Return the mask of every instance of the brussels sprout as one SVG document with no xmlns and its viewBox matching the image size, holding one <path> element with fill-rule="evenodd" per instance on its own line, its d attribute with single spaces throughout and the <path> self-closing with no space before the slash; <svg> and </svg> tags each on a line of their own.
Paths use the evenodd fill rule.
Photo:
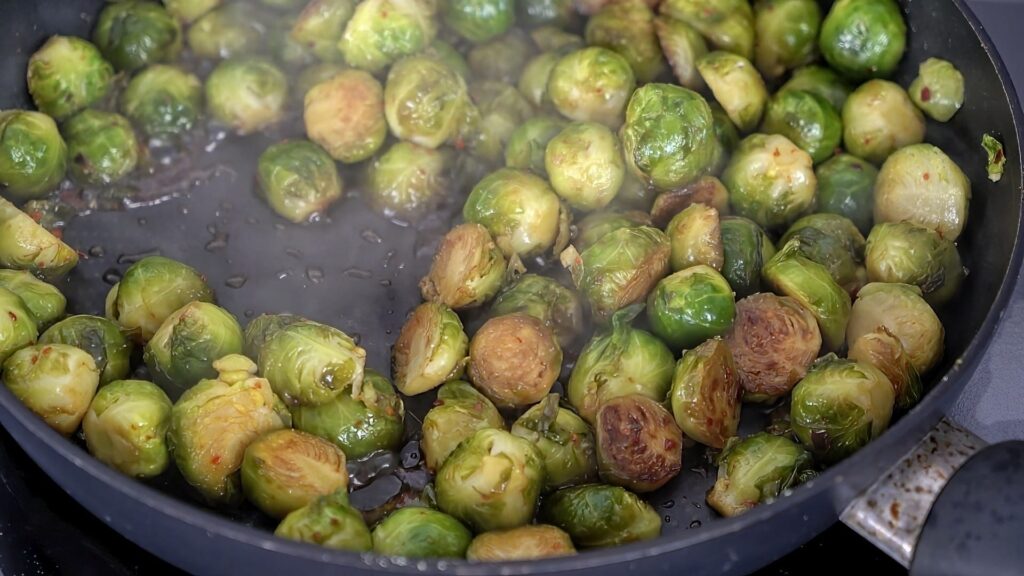
<svg viewBox="0 0 1024 576">
<path fill-rule="evenodd" d="M 534 274 L 524 274 L 517 281 L 500 292 L 491 305 L 490 312 L 492 316 L 498 316 L 516 313 L 523 313 L 538 319 L 553 332 L 562 347 L 570 345 L 583 330 L 583 312 L 580 298 L 576 292 L 564 286 L 554 279 Z"/>
<path fill-rule="evenodd" d="M 735 369 L 746 401 L 769 402 L 787 394 L 806 373 L 821 349 L 822 337 L 814 316 L 795 299 L 764 293 L 751 295 L 737 302 L 735 321 L 725 340 L 735 362 Z"/>
<path fill-rule="evenodd" d="M 112 67 L 102 56 L 97 48 L 92 43 L 76 37 L 55 35 L 49 38 L 45 44 L 29 58 L 27 77 L 28 89 L 38 110 L 58 120 L 63 120 L 88 107 L 105 96 L 110 88 L 114 72 Z"/>
<path fill-rule="evenodd" d="M 570 32 L 558 27 L 549 25 L 540 27 L 531 31 L 530 36 L 537 48 L 545 52 L 552 52 L 565 53 L 571 51 L 577 50 L 584 47 L 584 40 L 580 35 Z M 538 1 L 544 2 L 548 0 L 523 0 L 523 2 Z M 571 2 L 574 0 L 554 0 Z"/>
<path fill-rule="evenodd" d="M 446 383 L 439 388 L 434 406 L 427 412 L 422 423 L 422 436 L 420 443 L 427 468 L 436 472 L 448 457 L 462 441 L 470 437 L 479 430 L 490 428 L 504 429 L 504 422 L 496 407 L 482 394 L 466 382 L 455 380 Z"/>
<path fill-rule="evenodd" d="M 783 135 L 753 134 L 743 140 L 721 177 L 729 192 L 733 209 L 740 215 L 748 218 L 767 229 L 774 229 L 786 226 L 811 207 L 815 198 L 816 180 L 811 156 L 799 148 Z"/>
<path fill-rule="evenodd" d="M 512 424 L 511 433 L 527 440 L 536 446 L 543 460 L 545 475 L 545 488 L 551 489 L 593 481 L 597 475 L 597 465 L 594 436 L 586 423 L 572 411 L 559 407 L 559 395 L 551 394 L 528 410 Z"/>
<path fill-rule="evenodd" d="M 296 88 L 295 93 L 300 96 L 303 102 L 307 93 L 314 87 L 323 82 L 325 82 L 348 69 L 344 65 L 328 62 L 321 62 L 307 67 L 300 73 L 295 83 Z"/>
<path fill-rule="evenodd" d="M 155 382 L 168 391 L 171 396 L 176 398 L 183 392 L 201 380 L 215 377 L 217 373 L 213 366 L 214 361 L 230 354 L 241 354 L 243 342 L 242 331 L 235 318 L 227 311 L 213 304 L 197 301 L 187 304 L 168 316 L 146 345 L 144 353 L 145 362 Z"/>
<path fill-rule="evenodd" d="M 817 40 L 822 17 L 818 3 L 814 0 L 758 0 L 754 6 L 755 28 L 755 62 L 762 75 L 770 79 L 778 78 L 788 70 L 807 64 L 815 59 L 817 48 Z"/>
<path fill-rule="evenodd" d="M 321 497 L 289 514 L 276 528 L 275 535 L 287 539 L 315 544 L 328 548 L 360 552 L 369 552 L 374 545 L 371 533 L 359 511 L 349 505 L 347 493 L 343 491 L 338 491 L 329 495 Z"/>
<path fill-rule="evenodd" d="M 269 25 L 267 43 L 271 54 L 283 65 L 289 67 L 304 66 L 312 64 L 318 60 L 309 47 L 291 38 L 291 30 L 296 20 L 295 16 L 288 16 L 273 22 Z M 329 62 L 325 63 L 334 64 Z"/>
<path fill-rule="evenodd" d="M 108 295 L 107 318 L 119 323 L 136 341 L 147 342 L 171 314 L 192 301 L 213 302 L 214 296 L 203 276 L 189 266 L 171 259 L 159 256 L 151 256 L 142 259 L 129 267 L 118 284 L 113 287 Z"/>
<path fill-rule="evenodd" d="M 641 394 L 631 394 L 610 399 L 599 405 L 595 425 L 598 467 L 602 480 L 611 484 L 622 486 L 636 492 L 651 492 L 661 487 L 678 474 L 682 465 L 682 433 L 670 413 L 660 402 Z"/>
<path fill-rule="evenodd" d="M 992 135 L 985 133 L 982 138 L 982 147 L 985 149 L 987 157 L 987 174 L 990 181 L 998 183 L 1001 179 L 1005 168 L 1006 158 L 1002 143 Z"/>
<path fill-rule="evenodd" d="M 663 401 L 670 389 L 674 364 L 673 354 L 665 344 L 648 332 L 631 327 L 630 323 L 640 311 L 641 306 L 634 306 L 623 310 L 613 316 L 611 329 L 598 333 L 584 347 L 574 365 L 566 390 L 566 397 L 570 403 L 584 419 L 591 423 L 595 422 L 599 407 L 615 397 L 632 395 L 642 395 L 657 401 Z"/>
<path fill-rule="evenodd" d="M 188 44 L 194 54 L 202 58 L 231 58 L 253 53 L 262 45 L 265 27 L 253 18 L 253 6 L 241 3 L 235 3 L 216 8 L 202 16 L 189 27 L 187 34 Z"/>
<path fill-rule="evenodd" d="M 466 552 L 466 558 L 471 561 L 486 562 L 528 560 L 564 556 L 577 554 L 569 534 L 556 527 L 542 524 L 522 526 L 516 528 L 486 532 L 475 537 Z"/>
<path fill-rule="evenodd" d="M 719 179 L 713 176 L 703 176 L 695 181 L 677 190 L 673 190 L 661 193 L 655 199 L 650 211 L 653 225 L 660 228 L 667 227 L 673 218 L 686 209 L 695 204 L 701 204 L 707 207 L 714 208 L 721 215 L 729 214 L 729 193 Z"/>
<path fill-rule="evenodd" d="M 418 53 L 432 43 L 438 31 L 434 18 L 435 2 L 431 0 L 365 0 L 358 3 L 352 16 L 348 21 L 338 46 L 349 66 L 377 73 L 403 57 Z"/>
<path fill-rule="evenodd" d="M 247 499 L 272 518 L 283 518 L 292 512 L 310 504 L 319 497 L 328 495 L 338 490 L 344 491 L 348 484 L 345 454 L 333 444 L 310 434 L 290 429 L 282 429 L 269 432 L 250 443 L 245 449 L 240 472 L 242 488 Z"/>
<path fill-rule="evenodd" d="M 0 267 L 29 271 L 46 280 L 53 281 L 62 277 L 78 263 L 77 252 L 68 246 L 7 200 L 0 198 Z M 0 124 L 2 124 L 2 114 L 0 114 Z"/>
<path fill-rule="evenodd" d="M 865 243 L 864 237 L 851 221 L 842 216 L 825 213 L 807 215 L 795 222 L 781 239 L 779 243 L 780 249 L 794 239 L 798 242 L 798 251 L 807 258 L 827 268 L 833 279 L 850 294 L 855 294 L 865 282 L 865 272 L 862 265 Z"/>
<path fill-rule="evenodd" d="M 518 22 L 527 27 L 542 26 L 559 27 L 568 27 L 576 23 L 578 16 L 574 4 L 574 0 L 518 0 L 516 4 Z"/>
<path fill-rule="evenodd" d="M 410 558 L 463 558 L 473 537 L 471 532 L 452 516 L 432 509 L 416 507 L 410 507 L 397 510 L 384 519 L 373 531 L 373 550 L 377 554 Z"/>
<path fill-rule="evenodd" d="M 384 110 L 388 126 L 396 137 L 429 148 L 435 148 L 459 136 L 463 120 L 472 106 L 466 85 L 462 77 L 439 60 L 428 56 L 414 56 L 400 61 L 389 71 L 384 91 Z M 371 78 L 364 73 L 353 73 L 366 78 Z"/>
<path fill-rule="evenodd" d="M 498 429 L 485 429 L 477 432 L 458 446 L 442 465 L 435 478 L 436 497 L 439 508 L 478 531 L 506 529 L 528 524 L 533 517 L 544 481 L 544 462 L 538 450 L 527 440 Z"/>
<path fill-rule="evenodd" d="M 215 8 L 221 4 L 222 0 L 163 0 L 163 3 L 168 13 L 177 18 L 184 23 L 190 23 L 194 21 L 204 14 Z"/>
<path fill-rule="evenodd" d="M 766 263 L 762 272 L 764 279 L 775 293 L 793 298 L 813 314 L 818 324 L 825 349 L 831 352 L 840 349 L 845 341 L 847 325 L 851 312 L 850 295 L 835 282 L 827 268 L 805 256 L 800 250 L 799 241 L 791 241 Z"/>
<path fill-rule="evenodd" d="M 134 170 L 137 164 L 139 155 L 139 146 L 129 121 L 119 114 L 94 110 L 86 110 L 69 119 L 64 127 L 70 161 L 69 170 L 72 177 L 79 182 L 86 184 L 103 185 L 116 182 Z"/>
<path fill-rule="evenodd" d="M 882 167 L 875 185 L 874 217 L 876 222 L 898 222 L 906 220 L 935 230 L 945 239 L 955 241 L 964 228 L 968 214 L 971 194 L 971 184 L 957 164 L 939 148 L 929 144 L 918 144 L 903 148 L 892 154 Z"/>
<path fill-rule="evenodd" d="M 691 350 L 685 352 L 675 368 L 672 387 L 669 397 L 675 421 L 686 436 L 713 448 L 723 448 L 729 438 L 735 436 L 739 425 L 741 386 L 738 371 L 729 346 L 720 339 L 714 338 L 703 343 Z"/>
<path fill-rule="evenodd" d="M 574 51 L 561 58 L 551 71 L 547 91 L 552 103 L 561 114 L 572 120 L 581 121 L 596 121 L 614 128 L 622 124 L 627 104 L 636 86 L 636 79 L 628 61 L 617 53 L 602 47 L 589 47 Z"/>
<path fill-rule="evenodd" d="M 501 288 L 506 270 L 506 260 L 486 229 L 482 225 L 469 223 L 457 226 L 446 234 L 436 252 L 428 275 L 421 280 L 420 287 L 424 300 L 437 302 L 456 310 L 478 307 L 493 298 Z"/>
<path fill-rule="evenodd" d="M 541 400 L 547 395 L 559 376 L 563 356 L 556 337 L 544 322 L 530 315 L 516 313 L 492 318 L 483 324 L 470 341 L 469 351 L 468 374 L 473 384 L 499 407 L 508 408 L 531 405 Z"/>
<path fill-rule="evenodd" d="M 67 147 L 53 119 L 42 113 L 18 110 L 0 111 L 0 189 L 8 197 L 16 201 L 22 201 L 42 197 L 55 188 L 64 177 L 68 159 Z"/>
<path fill-rule="evenodd" d="M 503 157 L 503 152 L 514 131 L 534 114 L 532 106 L 513 85 L 494 81 L 484 81 L 470 86 L 470 93 L 477 106 L 476 110 L 470 109 L 466 124 L 465 135 L 468 140 L 468 146 L 473 154 L 492 164 L 500 163 Z"/>
<path fill-rule="evenodd" d="M 894 0 L 839 0 L 833 4 L 823 22 L 819 39 L 820 50 L 830 66 L 851 79 L 860 80 L 890 76 L 896 69 L 906 47 L 906 26 L 899 6 Z"/>
<path fill-rule="evenodd" d="M 714 48 L 736 54 L 750 60 L 754 55 L 754 39 L 755 33 L 753 12 L 747 0 L 663 0 L 659 9 L 661 14 L 685 22 L 703 35 Z"/>
<path fill-rule="evenodd" d="M 964 78 L 958 69 L 950 62 L 936 58 L 928 58 L 919 67 L 919 74 L 911 84 L 908 90 L 911 98 L 917 107 L 930 117 L 940 122 L 948 122 L 964 104 Z"/>
<path fill-rule="evenodd" d="M 652 226 L 651 218 L 647 213 L 636 210 L 621 211 L 607 210 L 605 211 L 596 211 L 589 214 L 578 223 L 574 245 L 578 250 L 585 251 L 606 236 L 622 228 L 633 228 L 643 226 L 648 227 Z"/>
<path fill-rule="evenodd" d="M 870 364 L 839 359 L 832 355 L 819 360 L 793 390 L 790 415 L 793 431 L 802 444 L 824 463 L 834 463 L 854 453 L 882 433 L 888 426 L 894 405 L 894 388 L 884 374 Z"/>
<path fill-rule="evenodd" d="M 665 57 L 677 81 L 681 85 L 694 90 L 703 89 L 704 83 L 697 69 L 696 62 L 708 52 L 707 44 L 698 31 L 684 21 L 662 15 L 654 18 L 654 29 Z"/>
<path fill-rule="evenodd" d="M 245 450 L 248 445 L 266 432 L 286 428 L 290 422 L 287 411 L 266 380 L 256 376 L 257 365 L 242 355 L 229 355 L 214 362 L 214 368 L 220 373 L 217 379 L 203 380 L 185 392 L 172 408 L 170 427 L 167 438 L 175 463 L 187 482 L 195 488 L 206 501 L 216 504 L 236 504 L 241 499 L 238 472 L 242 464 Z"/>
<path fill-rule="evenodd" d="M 458 316 L 449 308 L 440 303 L 429 302 L 420 305 L 411 313 L 394 344 L 392 351 L 392 374 L 397 388 L 404 394 L 412 396 L 428 391 L 439 386 L 446 381 L 461 376 L 465 364 L 469 342 Z"/>
<path fill-rule="evenodd" d="M 897 84 L 883 80 L 871 80 L 858 87 L 845 102 L 842 111 L 843 137 L 844 146 L 850 153 L 879 165 L 896 150 L 923 141 L 926 127 L 923 115 L 914 105 L 903 88 Z"/>
<path fill-rule="evenodd" d="M 252 358 L 258 358 L 260 352 L 267 341 L 280 330 L 292 324 L 308 321 L 305 318 L 290 314 L 262 314 L 249 321 L 243 336 L 243 355 Z"/>
<path fill-rule="evenodd" d="M 86 315 L 75 315 L 67 318 L 53 325 L 39 337 L 39 344 L 65 344 L 77 347 L 89 353 L 100 371 L 100 385 L 105 386 L 116 380 L 120 380 L 127 377 L 131 368 L 130 364 L 133 346 L 117 324 L 105 318 Z"/>
<path fill-rule="evenodd" d="M 38 335 L 38 327 L 33 315 L 19 296 L 6 288 L 0 285 L 0 364 L 18 350 L 35 343 Z"/>
<path fill-rule="evenodd" d="M 56 287 L 40 280 L 27 271 L 0 269 L 0 287 L 10 291 L 20 298 L 24 307 L 31 315 L 36 324 L 41 328 L 51 324 L 63 316 L 66 308 L 66 298 Z"/>
<path fill-rule="evenodd" d="M 730 119 L 741 132 L 748 133 L 758 126 L 768 99 L 767 89 L 761 76 L 749 61 L 733 53 L 721 51 L 715 51 L 702 56 L 697 62 L 698 71 L 711 90 L 716 99 L 722 106 Z"/>
<path fill-rule="evenodd" d="M 779 88 L 779 92 L 790 90 L 799 90 L 815 94 L 826 99 L 837 111 L 841 111 L 846 100 L 852 91 L 852 89 L 843 78 L 830 68 L 816 65 L 809 65 L 794 70 L 788 81 Z"/>
<path fill-rule="evenodd" d="M 718 210 L 701 203 L 695 203 L 678 213 L 668 225 L 666 232 L 671 242 L 671 253 L 670 264 L 673 272 L 701 264 L 709 266 L 720 271 L 723 263 L 723 253 Z"/>
<path fill-rule="evenodd" d="M 52 428 L 64 436 L 69 436 L 76 431 L 87 411 L 97 389 L 99 380 L 99 371 L 90 355 L 79 349 L 65 344 L 39 344 L 22 348 L 4 357 L 3 367 L 4 383 L 14 396 Z M 20 326 L 12 319 L 16 331 L 15 338 L 26 328 L 35 328 L 27 325 Z M 9 315 L 13 307 L 4 306 L 8 311 Z M 6 339 L 3 347 L 8 348 Z M 34 338 L 34 330 L 29 330 Z"/>
<path fill-rule="evenodd" d="M 681 87 L 665 84 L 647 84 L 634 92 L 626 112 L 626 121 L 620 132 L 627 163 L 635 175 L 648 184 L 660 190 L 674 189 L 689 183 L 710 170 L 721 151 L 714 137 L 712 113 L 706 101 L 697 93 Z"/>
<path fill-rule="evenodd" d="M 944 347 L 944 329 L 937 315 L 922 297 L 919 288 L 903 284 L 871 283 L 862 288 L 854 305 L 847 329 L 848 342 L 854 343 L 866 334 L 876 331 L 879 327 L 883 327 L 900 341 L 914 368 L 922 375 L 936 364 L 942 355 Z"/>
<path fill-rule="evenodd" d="M 813 475 L 813 460 L 810 453 L 788 438 L 762 432 L 741 440 L 737 438 L 729 443 L 718 459 L 718 477 L 707 497 L 708 504 L 720 514 L 727 517 L 737 516 L 752 509 L 759 504 L 776 499 L 786 491 Z"/>
<path fill-rule="evenodd" d="M 625 172 L 621 146 L 615 134 L 604 125 L 594 122 L 576 122 L 568 126 L 548 143 L 545 154 L 545 168 L 554 191 L 576 209 L 591 210 L 602 208 L 611 202 L 621 187 Z"/>
<path fill-rule="evenodd" d="M 654 26 L 654 13 L 643 0 L 618 0 L 603 7 L 588 20 L 585 31 L 585 39 L 590 46 L 601 46 L 612 50 L 623 56 L 631 66 L 638 82 L 645 83 L 653 81 L 665 71 L 666 65 Z"/>
<path fill-rule="evenodd" d="M 535 256 L 553 249 L 560 252 L 567 238 L 567 214 L 562 207 L 557 196 L 544 180 L 524 170 L 502 168 L 488 175 L 474 187 L 463 206 L 463 218 L 468 222 L 481 224 L 487 229 L 506 256 L 518 255 L 522 258 Z"/>
<path fill-rule="evenodd" d="M 314 214 L 321 213 L 342 196 L 343 183 L 333 160 L 322 148 L 306 140 L 288 140 L 271 146 L 260 155 L 257 168 L 257 175 L 263 197 L 274 211 L 291 222 L 298 223 L 309 220 Z"/>
<path fill-rule="evenodd" d="M 471 47 L 467 54 L 468 65 L 471 71 L 471 77 L 479 81 L 495 81 L 507 84 L 514 84 L 521 75 L 526 65 L 535 54 L 535 49 L 528 35 L 520 29 L 514 29 L 508 33 L 482 44 Z"/>
<path fill-rule="evenodd" d="M 873 221 L 874 187 L 878 174 L 878 169 L 868 162 L 848 154 L 840 154 L 817 166 L 815 172 L 818 184 L 816 204 L 819 211 L 841 215 L 851 220 L 864 235 L 870 231 Z"/>
<path fill-rule="evenodd" d="M 348 387 L 358 385 L 363 379 L 366 353 L 347 334 L 333 327 L 309 321 L 286 325 L 268 338 L 259 353 L 258 361 L 260 372 L 269 382 L 275 393 L 290 407 L 325 404 L 338 397 Z"/>
<path fill-rule="evenodd" d="M 521 94 L 535 107 L 547 106 L 550 102 L 548 91 L 549 81 L 553 70 L 561 58 L 559 53 L 549 50 L 534 57 L 526 63 L 518 80 L 517 87 Z"/>
<path fill-rule="evenodd" d="M 761 128 L 764 133 L 783 135 L 809 154 L 815 163 L 820 163 L 830 158 L 841 144 L 842 136 L 842 124 L 839 114 L 827 100 L 813 93 L 800 90 L 785 90 L 777 93 L 769 102 Z"/>
<path fill-rule="evenodd" d="M 900 283 L 914 285 L 920 288 L 926 300 L 933 305 L 940 305 L 950 300 L 956 293 L 964 277 L 964 270 L 956 245 L 933 230 L 908 222 L 877 224 L 869 235 L 865 255 L 868 280 L 874 282 Z"/>
<path fill-rule="evenodd" d="M 422 53 L 441 61 L 449 68 L 454 71 L 465 80 L 468 80 L 471 74 L 468 63 L 462 54 L 454 47 L 449 43 L 439 39 L 435 39 Z"/>
<path fill-rule="evenodd" d="M 873 331 L 864 334 L 850 344 L 848 359 L 876 366 L 888 378 L 894 389 L 896 407 L 905 410 L 915 406 L 923 392 L 920 376 L 899 339 L 891 333 L 882 325 Z"/>
<path fill-rule="evenodd" d="M 674 348 L 689 349 L 706 340 L 723 333 L 732 325 L 735 312 L 734 294 L 725 278 L 710 266 L 698 265 L 677 272 L 661 280 L 647 299 L 647 316 L 653 332 Z"/>
<path fill-rule="evenodd" d="M 142 478 L 158 476 L 167 468 L 169 457 L 166 436 L 169 427 L 172 407 L 171 401 L 163 391 L 151 382 L 139 380 L 116 380 L 104 385 L 95 395 L 82 421 L 82 427 L 89 452 L 99 460 L 127 475 Z"/>
<path fill-rule="evenodd" d="M 291 30 L 291 38 L 308 48 L 316 57 L 325 62 L 334 62 L 339 61 L 343 58 L 339 45 L 346 24 L 352 16 L 355 9 L 355 2 L 351 0 L 311 0 L 298 16 Z"/>
<path fill-rule="evenodd" d="M 201 82 L 196 76 L 176 66 L 162 65 L 153 65 L 134 76 L 121 96 L 120 105 L 122 113 L 127 117 L 146 135 L 155 138 L 168 138 L 181 137 L 197 124 L 202 114 L 203 94 Z"/>
<path fill-rule="evenodd" d="M 304 101 L 304 120 L 307 137 L 322 147 L 335 159 L 345 163 L 354 163 L 370 158 L 383 144 L 388 132 L 388 125 L 385 117 L 384 90 L 378 81 L 368 73 L 357 70 L 345 70 L 314 86 L 306 93 Z"/>
<path fill-rule="evenodd" d="M 349 458 L 358 459 L 380 450 L 394 450 L 401 443 L 404 432 L 404 404 L 387 378 L 372 370 L 366 370 L 362 381 L 345 388 L 342 392 L 326 403 L 315 405 L 298 406 L 291 409 L 294 428 L 318 436 L 332 442 L 344 451 Z"/>
<path fill-rule="evenodd" d="M 528 170 L 542 177 L 547 175 L 545 167 L 545 154 L 548 143 L 566 127 L 566 123 L 560 119 L 548 116 L 539 116 L 529 119 L 513 131 L 509 137 L 505 150 L 505 163 L 506 167 Z"/>
<path fill-rule="evenodd" d="M 729 157 L 732 153 L 740 145 L 740 136 L 738 130 L 724 109 L 718 102 L 712 101 L 709 105 L 711 109 L 715 137 L 720 147 L 722 152 L 714 163 L 711 171 L 719 175 L 725 167 Z"/>
<path fill-rule="evenodd" d="M 505 33 L 513 24 L 515 20 L 515 6 L 513 0 L 444 0 L 442 14 L 445 24 L 462 37 L 472 42 L 479 43 L 484 42 Z"/>
<path fill-rule="evenodd" d="M 153 63 L 172 61 L 177 58 L 182 48 L 182 31 L 179 22 L 160 4 L 138 0 L 109 3 L 99 15 L 93 34 L 93 41 L 105 57 L 116 69 L 131 72 Z"/>
<path fill-rule="evenodd" d="M 650 505 L 634 494 L 621 487 L 598 484 L 565 488 L 545 498 L 540 511 L 540 519 L 567 531 L 576 545 L 585 548 L 615 546 L 631 542 L 653 539 L 659 536 L 661 531 L 661 518 Z"/>
<path fill-rule="evenodd" d="M 257 57 L 245 57 L 224 61 L 215 68 L 208 78 L 205 88 L 206 98 L 212 117 L 243 135 L 264 129 L 282 120 L 288 97 L 288 81 L 283 72 L 268 60 Z"/>
</svg>

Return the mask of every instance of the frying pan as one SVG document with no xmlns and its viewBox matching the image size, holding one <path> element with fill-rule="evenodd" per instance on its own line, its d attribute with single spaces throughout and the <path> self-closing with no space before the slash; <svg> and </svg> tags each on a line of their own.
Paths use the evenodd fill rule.
<svg viewBox="0 0 1024 576">
<path fill-rule="evenodd" d="M 718 518 L 704 506 L 704 494 L 714 481 L 714 471 L 700 447 L 686 450 L 681 477 L 649 498 L 664 520 L 663 536 L 657 540 L 583 553 L 575 557 L 496 565 L 444 560 L 403 560 L 329 550 L 274 538 L 266 521 L 252 510 L 218 511 L 195 505 L 184 482 L 172 472 L 148 483 L 128 479 L 90 457 L 81 445 L 56 435 L 0 386 L 0 420 L 26 451 L 59 485 L 99 518 L 142 547 L 189 572 L 266 574 L 331 573 L 361 576 L 376 574 L 555 574 L 578 575 L 743 573 L 779 558 L 833 523 L 843 510 L 927 435 L 968 382 L 1001 317 L 1021 265 L 1021 111 L 1007 72 L 979 22 L 961 0 L 901 1 L 910 29 L 910 46 L 895 80 L 906 86 L 916 74 L 917 64 L 932 55 L 949 59 L 965 74 L 967 103 L 949 124 L 928 124 L 928 137 L 959 163 L 974 184 L 970 215 L 960 246 L 969 273 L 953 308 L 940 310 L 947 336 L 945 360 L 931 376 L 924 400 L 871 444 L 783 498 L 734 519 Z M 222 304 L 243 320 L 263 312 L 293 312 L 330 324 L 359 337 L 371 368 L 387 369 L 389 344 L 418 300 L 417 280 L 425 273 L 437 241 L 457 216 L 465 190 L 455 191 L 451 200 L 416 227 L 392 223 L 369 211 L 358 198 L 358 174 L 344 172 L 350 194 L 316 224 L 288 226 L 253 196 L 255 157 L 271 142 L 294 132 L 240 139 L 211 128 L 189 157 L 172 157 L 156 176 L 144 176 L 135 184 L 145 193 L 170 189 L 169 197 L 123 210 L 91 210 L 70 222 L 64 238 L 86 256 L 61 287 L 74 313 L 101 313 L 108 285 L 137 257 L 152 251 L 187 262 L 207 275 Z M 51 34 L 89 35 L 102 1 L 51 2 L 4 0 L 0 22 L 0 108 L 31 107 L 23 81 L 27 58 Z M 385 472 L 352 496 L 355 503 L 369 509 L 416 478 L 417 447 L 414 440 L 396 457 L 372 463 Z M 1006 146 L 1006 173 L 1000 183 L 988 182 L 980 140 L 985 131 L 997 135 Z M 767 411 L 745 406 L 741 433 L 751 433 L 767 423 Z M 429 394 L 407 400 L 410 426 L 430 407 Z"/>
</svg>

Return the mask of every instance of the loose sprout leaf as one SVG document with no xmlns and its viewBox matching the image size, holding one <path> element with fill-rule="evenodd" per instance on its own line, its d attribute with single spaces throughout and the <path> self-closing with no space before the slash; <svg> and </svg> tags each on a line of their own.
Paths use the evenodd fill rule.
<svg viewBox="0 0 1024 576">
<path fill-rule="evenodd" d="M 1006 159 L 1002 143 L 992 135 L 985 133 L 982 138 L 982 145 L 986 152 L 988 157 L 987 166 L 988 177 L 993 182 L 999 182 L 1003 175 Z"/>
</svg>

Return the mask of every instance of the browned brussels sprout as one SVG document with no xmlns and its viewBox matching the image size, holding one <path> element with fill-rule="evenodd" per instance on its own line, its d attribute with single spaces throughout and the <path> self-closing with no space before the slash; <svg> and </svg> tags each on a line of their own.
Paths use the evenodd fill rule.
<svg viewBox="0 0 1024 576">
<path fill-rule="evenodd" d="M 687 437 L 713 448 L 719 449 L 724 447 L 728 439 L 736 435 L 740 417 L 740 398 L 741 388 L 736 367 L 728 345 L 718 338 L 706 341 L 693 349 L 686 351 L 676 365 L 672 388 L 669 397 L 676 423 Z"/>
<path fill-rule="evenodd" d="M 893 387 L 896 397 L 896 407 L 906 410 L 916 404 L 922 394 L 922 383 L 918 372 L 912 363 L 901 342 L 885 326 L 879 326 L 875 331 L 864 334 L 851 344 L 848 355 L 849 359 L 873 365 L 886 375 Z"/>
<path fill-rule="evenodd" d="M 701 203 L 695 203 L 680 212 L 671 220 L 666 230 L 671 242 L 671 250 L 670 264 L 673 271 L 679 271 L 683 269 L 702 264 L 721 270 L 724 258 L 722 244 L 718 210 Z"/>
<path fill-rule="evenodd" d="M 466 558 L 471 561 L 483 561 L 488 562 L 538 559 L 577 554 L 571 538 L 565 531 L 553 526 L 540 524 L 523 526 L 506 530 L 500 530 L 485 532 L 474 538 L 466 552 Z"/>
<path fill-rule="evenodd" d="M 661 193 L 655 199 L 650 211 L 650 217 L 655 227 L 662 228 L 666 227 L 674 216 L 691 205 L 700 203 L 716 209 L 720 215 L 729 215 L 729 195 L 728 191 L 719 179 L 713 176 L 704 176 L 682 188 Z"/>
<path fill-rule="evenodd" d="M 455 227 L 446 234 L 436 252 L 428 275 L 421 280 L 420 289 L 425 300 L 441 303 L 456 311 L 480 306 L 494 297 L 501 288 L 506 270 L 506 259 L 486 229 L 479 224 L 467 223 Z"/>
<path fill-rule="evenodd" d="M 420 443 L 426 465 L 430 471 L 437 471 L 460 443 L 480 430 L 490 428 L 503 429 L 504 423 L 503 418 L 491 401 L 467 382 L 456 380 L 445 383 L 439 388 L 434 405 L 423 418 Z"/>
<path fill-rule="evenodd" d="M 577 293 L 551 278 L 534 274 L 524 274 L 513 284 L 501 292 L 494 301 L 490 310 L 492 316 L 497 316 L 515 313 L 524 313 L 540 320 L 553 331 L 561 346 L 570 345 L 582 331 L 584 315 L 580 298 Z"/>
<path fill-rule="evenodd" d="M 450 379 L 459 377 L 463 371 L 469 341 L 458 315 L 443 304 L 428 302 L 417 307 L 409 317 L 394 344 L 392 352 L 392 374 L 397 388 L 406 395 L 417 395 L 435 388 Z"/>
<path fill-rule="evenodd" d="M 533 404 L 544 398 L 552 388 L 561 370 L 562 352 L 552 331 L 540 320 L 526 314 L 516 313 L 490 319 L 479 329 L 470 342 L 469 353 L 468 374 L 473 384 L 498 406 L 509 408 Z"/>
<path fill-rule="evenodd" d="M 682 466 L 682 433 L 672 416 L 661 403 L 642 395 L 635 394 L 611 399 L 602 404 L 598 411 L 595 425 L 599 472 L 604 481 L 627 488 L 636 492 L 650 492 L 658 489 L 678 474 Z"/>
</svg>

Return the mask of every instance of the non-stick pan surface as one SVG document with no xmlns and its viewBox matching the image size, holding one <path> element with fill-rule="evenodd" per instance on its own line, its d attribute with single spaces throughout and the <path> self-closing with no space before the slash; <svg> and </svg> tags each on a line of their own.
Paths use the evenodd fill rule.
<svg viewBox="0 0 1024 576">
<path fill-rule="evenodd" d="M 969 222 L 960 244 L 969 273 L 955 305 L 940 312 L 947 331 L 947 353 L 923 401 L 875 442 L 785 498 L 735 519 L 720 519 L 704 506 L 704 496 L 715 474 L 700 447 L 687 450 L 681 477 L 649 499 L 666 521 L 661 539 L 541 562 L 492 565 L 447 561 L 404 561 L 333 551 L 273 538 L 268 523 L 252 510 L 218 512 L 195 505 L 181 479 L 170 473 L 150 484 L 127 479 L 90 457 L 81 446 L 57 436 L 0 386 L 0 420 L 37 463 L 77 500 L 132 541 L 190 572 L 268 574 L 317 572 L 353 575 L 387 572 L 399 573 L 516 574 L 735 573 L 748 571 L 788 552 L 834 521 L 838 512 L 922 437 L 964 387 L 999 319 L 1020 266 L 1021 175 L 1017 100 L 1005 70 L 972 13 L 958 0 L 902 1 L 910 29 L 910 47 L 896 80 L 907 86 L 921 60 L 936 55 L 953 61 L 966 77 L 967 103 L 948 125 L 928 123 L 928 138 L 956 159 L 974 184 Z M 119 211 L 96 210 L 73 220 L 64 232 L 67 242 L 88 256 L 62 285 L 74 313 L 101 313 L 108 285 L 137 257 L 154 251 L 187 262 L 207 275 L 222 304 L 243 320 L 263 312 L 291 312 L 329 323 L 359 337 L 371 367 L 387 372 L 390 343 L 419 297 L 416 282 L 424 274 L 438 239 L 456 218 L 465 190 L 454 191 L 452 201 L 418 227 L 400 226 L 369 211 L 358 197 L 358 174 L 344 174 L 352 194 L 318 223 L 299 227 L 282 222 L 254 195 L 254 160 L 272 138 L 223 136 L 214 128 L 198 142 L 190 160 L 178 158 L 138 184 L 145 192 L 178 192 L 166 201 Z M 50 34 L 88 35 L 103 1 L 55 2 L 4 0 L 0 16 L 0 108 L 30 107 L 23 78 L 27 58 Z M 416 471 L 418 454 L 413 440 L 399 457 L 374 462 L 385 470 L 371 485 L 353 495 L 354 501 L 367 509 L 424 477 Z M 997 185 L 986 180 L 982 133 L 995 133 L 1006 144 L 1006 175 Z M 745 406 L 743 432 L 764 426 L 767 411 Z M 412 427 L 433 401 L 430 394 L 407 401 Z"/>
</svg>

